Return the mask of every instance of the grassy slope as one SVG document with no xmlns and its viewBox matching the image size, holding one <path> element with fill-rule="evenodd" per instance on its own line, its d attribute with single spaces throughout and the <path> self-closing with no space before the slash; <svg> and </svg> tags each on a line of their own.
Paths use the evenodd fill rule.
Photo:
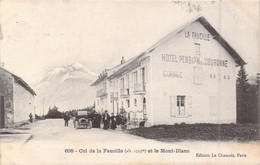
<svg viewBox="0 0 260 165">
<path fill-rule="evenodd" d="M 199 140 L 214 141 L 218 140 L 223 141 L 227 141 L 231 140 L 238 141 L 246 141 L 259 140 L 260 134 L 258 125 L 250 124 L 176 124 L 174 125 L 162 125 L 154 126 L 146 128 L 140 128 L 132 129 L 128 130 L 128 133 L 135 135 L 141 136 L 146 138 L 166 141 L 177 140 Z"/>
</svg>

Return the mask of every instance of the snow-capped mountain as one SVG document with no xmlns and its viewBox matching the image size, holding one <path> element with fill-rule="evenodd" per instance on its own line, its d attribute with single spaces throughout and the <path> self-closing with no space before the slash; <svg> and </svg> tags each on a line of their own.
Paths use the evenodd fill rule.
<svg viewBox="0 0 260 165">
<path fill-rule="evenodd" d="M 70 65 L 59 67 L 53 69 L 48 72 L 37 85 L 34 89 L 36 90 L 37 96 L 35 101 L 36 109 L 36 113 L 42 112 L 44 108 L 45 114 L 46 114 L 48 110 L 49 106 L 53 106 L 56 105 L 60 111 L 65 111 L 71 109 L 76 109 L 83 108 L 88 106 L 93 105 L 95 96 L 95 90 L 90 86 L 93 81 L 97 78 L 97 74 L 89 69 L 84 65 L 77 63 L 75 63 Z"/>
</svg>

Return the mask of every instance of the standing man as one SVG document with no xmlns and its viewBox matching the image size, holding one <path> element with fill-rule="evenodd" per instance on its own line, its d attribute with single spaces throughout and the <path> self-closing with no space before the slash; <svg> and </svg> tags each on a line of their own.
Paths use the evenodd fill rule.
<svg viewBox="0 0 260 165">
<path fill-rule="evenodd" d="M 106 131 L 109 127 L 110 117 L 106 109 L 105 112 L 103 116 L 104 128 Z"/>
<path fill-rule="evenodd" d="M 125 110 L 123 110 L 122 113 L 122 118 L 121 122 L 122 120 L 121 125 L 122 123 L 121 128 L 123 131 L 127 129 L 127 114 Z"/>
<path fill-rule="evenodd" d="M 111 129 L 113 129 L 113 130 L 117 128 L 116 125 L 116 116 L 115 118 L 114 113 L 112 113 L 110 119 L 111 117 Z"/>
<path fill-rule="evenodd" d="M 73 125 L 75 129 L 76 127 L 76 118 L 77 114 L 76 111 L 73 111 L 72 115 Z"/>
<path fill-rule="evenodd" d="M 100 128 L 101 119 L 102 117 L 99 111 L 96 116 L 97 124 L 97 128 Z"/>
<path fill-rule="evenodd" d="M 33 121 L 33 117 L 31 112 L 29 115 L 29 120 L 31 124 Z"/>
<path fill-rule="evenodd" d="M 65 127 L 68 127 L 68 122 L 70 118 L 69 119 L 69 115 L 68 111 L 66 111 L 64 117 L 65 123 Z"/>
<path fill-rule="evenodd" d="M 122 121 L 122 116 L 118 113 L 117 112 L 116 119 L 116 125 L 120 125 Z"/>
<path fill-rule="evenodd" d="M 92 121 L 92 126 L 93 128 L 97 128 L 97 113 L 94 109 Z"/>
</svg>

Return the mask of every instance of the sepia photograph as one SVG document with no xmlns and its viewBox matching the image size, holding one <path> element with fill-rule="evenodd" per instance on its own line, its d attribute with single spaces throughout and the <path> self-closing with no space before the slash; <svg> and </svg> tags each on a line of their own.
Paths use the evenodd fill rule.
<svg viewBox="0 0 260 165">
<path fill-rule="evenodd" d="M 83 0 L 0 0 L 0 164 L 6 165 L 53 164 L 204 164 L 231 164 L 256 165 L 260 164 L 260 131 L 259 127 L 260 81 L 260 0 L 157 0 L 111 0 L 107 1 Z"/>
</svg>

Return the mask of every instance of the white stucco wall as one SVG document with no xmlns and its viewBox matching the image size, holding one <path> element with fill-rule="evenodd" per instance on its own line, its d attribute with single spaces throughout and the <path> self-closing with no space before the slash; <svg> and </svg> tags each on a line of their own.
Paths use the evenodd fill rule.
<svg viewBox="0 0 260 165">
<path fill-rule="evenodd" d="M 152 69 L 152 105 L 151 105 L 153 114 L 152 116 L 153 124 L 169 124 L 185 122 L 188 123 L 228 123 L 236 121 L 236 88 L 235 84 L 236 76 L 236 72 L 234 59 L 224 49 L 199 22 L 194 22 L 181 31 L 164 42 L 152 52 L 150 52 Z M 227 67 L 202 65 L 194 63 L 184 63 L 179 59 L 183 56 L 199 57 L 203 62 L 205 58 L 227 60 Z M 176 117 L 171 116 L 170 97 L 173 96 L 175 101 L 174 107 L 177 108 L 176 100 L 178 95 L 182 95 L 186 97 L 185 112 L 190 115 L 183 117 Z M 194 84 L 194 67 L 199 67 L 202 71 L 201 85 Z M 192 32 L 199 32 L 208 36 L 209 34 L 209 39 L 203 40 L 192 38 Z M 162 61 L 162 54 L 167 54 L 176 55 L 177 60 L 169 61 Z M 195 47 L 195 43 L 200 43 L 200 55 L 196 55 Z M 170 72 L 175 73 L 180 76 L 167 77 L 163 75 L 169 74 Z M 215 97 L 216 103 L 214 106 L 210 105 L 210 98 Z M 210 110 L 213 107 L 217 113 L 212 114 Z M 215 78 L 210 78 L 210 74 L 215 75 Z M 229 76 L 229 79 L 224 79 L 224 76 Z M 191 32 L 188 38 L 187 32 Z"/>
<path fill-rule="evenodd" d="M 14 82 L 14 122 L 24 121 L 25 120 L 29 120 L 29 114 L 32 113 L 34 118 L 34 96 L 27 90 L 15 81 Z"/>
</svg>

